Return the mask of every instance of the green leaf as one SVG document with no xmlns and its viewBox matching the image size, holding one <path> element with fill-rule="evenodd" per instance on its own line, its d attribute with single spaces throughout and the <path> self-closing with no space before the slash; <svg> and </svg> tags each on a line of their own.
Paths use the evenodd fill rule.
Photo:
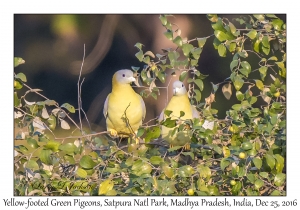
<svg viewBox="0 0 300 210">
<path fill-rule="evenodd" d="M 90 156 L 86 155 L 83 155 L 85 156 L 81 156 L 83 157 L 81 158 L 79 163 L 82 168 L 87 169 L 91 169 L 97 165 L 92 159 Z"/>
<path fill-rule="evenodd" d="M 212 22 L 217 22 L 218 20 L 218 16 L 215 14 L 210 14 L 206 15 L 208 19 Z"/>
<path fill-rule="evenodd" d="M 279 187 L 280 186 L 281 186 L 285 183 L 286 175 L 282 173 L 278 173 L 278 175 L 277 173 L 274 179 L 274 184 Z"/>
<path fill-rule="evenodd" d="M 138 137 L 140 137 L 144 134 L 145 130 L 143 127 L 141 127 L 138 129 L 137 136 Z"/>
<path fill-rule="evenodd" d="M 265 157 L 267 165 L 271 168 L 269 169 L 273 169 L 275 165 L 275 159 L 272 155 L 268 154 L 266 154 Z"/>
<path fill-rule="evenodd" d="M 36 161 L 34 160 L 29 160 L 26 164 L 26 168 L 28 168 L 34 171 L 37 170 L 39 170 L 39 167 Z"/>
<path fill-rule="evenodd" d="M 14 89 L 17 89 L 18 90 L 22 88 L 23 86 L 23 84 L 18 80 L 14 80 Z"/>
<path fill-rule="evenodd" d="M 229 50 L 228 48 L 229 52 L 234 52 L 236 48 L 236 43 L 235 42 L 231 42 L 229 46 Z"/>
<path fill-rule="evenodd" d="M 252 105 L 253 104 L 257 101 L 257 97 L 253 96 L 249 97 L 247 100 L 249 103 L 250 104 Z"/>
<path fill-rule="evenodd" d="M 197 38 L 198 44 L 199 47 L 202 48 L 203 48 L 204 44 L 205 45 L 207 38 Z"/>
<path fill-rule="evenodd" d="M 267 56 L 269 54 L 270 50 L 270 48 L 265 48 L 267 47 L 262 46 L 262 50 Z"/>
<path fill-rule="evenodd" d="M 229 24 L 230 32 L 233 34 L 235 34 L 236 30 L 236 28 L 230 21 Z"/>
<path fill-rule="evenodd" d="M 263 52 L 267 55 L 269 54 L 270 50 L 270 45 L 268 36 L 264 36 L 262 40 L 262 46 L 263 44 L 262 48 Z"/>
<path fill-rule="evenodd" d="M 176 151 L 177 150 L 183 147 L 181 146 L 175 146 L 173 147 L 168 149 L 168 152 Z"/>
<path fill-rule="evenodd" d="M 167 117 L 171 117 L 170 116 L 173 112 L 174 111 L 166 110 L 165 109 L 164 113 Z"/>
<path fill-rule="evenodd" d="M 264 183 L 261 179 L 257 179 L 254 184 L 255 187 L 258 191 L 264 184 Z"/>
<path fill-rule="evenodd" d="M 254 16 L 254 17 L 260 21 L 261 21 L 265 20 L 264 15 L 256 14 L 252 16 Z"/>
<path fill-rule="evenodd" d="M 138 59 L 141 63 L 142 62 L 144 57 L 143 51 L 141 49 L 140 51 L 135 54 L 135 55 Z"/>
<path fill-rule="evenodd" d="M 64 144 L 61 144 L 59 147 L 60 150 L 66 152 L 67 154 L 71 154 L 75 152 L 77 148 L 73 143 L 68 143 Z"/>
<path fill-rule="evenodd" d="M 45 100 L 44 103 L 49 106 L 56 105 L 56 101 L 52 100 Z"/>
<path fill-rule="evenodd" d="M 232 110 L 233 109 L 237 111 L 240 111 L 242 107 L 242 105 L 240 104 L 235 104 L 232 106 Z"/>
<path fill-rule="evenodd" d="M 199 176 L 202 178 L 207 178 L 205 179 L 209 180 L 211 176 L 211 170 L 208 166 L 202 165 L 198 165 L 197 168 L 198 173 L 199 171 Z"/>
<path fill-rule="evenodd" d="M 241 65 L 246 71 L 247 69 L 248 75 L 251 71 L 251 66 L 247 61 L 243 61 L 242 60 Z"/>
<path fill-rule="evenodd" d="M 237 74 L 234 78 L 234 79 L 233 83 L 235 88 L 237 91 L 241 89 L 244 83 L 244 80 L 238 75 Z"/>
<path fill-rule="evenodd" d="M 174 173 L 171 167 L 170 168 L 167 164 L 163 163 L 162 162 L 161 169 L 162 167 L 162 171 L 168 178 L 172 178 L 174 174 Z"/>
<path fill-rule="evenodd" d="M 248 57 L 248 55 L 247 51 L 243 50 L 240 52 L 238 52 L 238 55 L 244 58 Z"/>
<path fill-rule="evenodd" d="M 195 81 L 194 79 L 194 83 L 199 87 L 200 91 L 203 91 L 204 85 L 202 80 L 200 79 L 196 79 Z"/>
<path fill-rule="evenodd" d="M 158 138 L 160 136 L 161 132 L 160 128 L 158 127 L 160 126 L 156 126 L 149 128 L 149 129 L 146 134 L 145 138 L 145 142 L 147 143 L 154 139 Z"/>
<path fill-rule="evenodd" d="M 265 172 L 261 172 L 258 174 L 264 178 L 268 179 L 269 173 Z"/>
<path fill-rule="evenodd" d="M 272 196 L 279 196 L 281 194 L 279 190 L 275 190 L 269 195 Z"/>
<path fill-rule="evenodd" d="M 221 43 L 218 47 L 218 52 L 221 57 L 226 57 L 226 47 L 222 44 Z"/>
<path fill-rule="evenodd" d="M 168 51 L 168 57 L 170 61 L 171 65 L 174 65 L 175 62 L 179 57 L 180 56 L 178 52 L 174 51 L 170 51 L 169 53 Z"/>
<path fill-rule="evenodd" d="M 14 57 L 14 67 L 16 67 L 20 65 L 25 63 L 25 60 L 21 59 L 23 58 L 18 57 Z"/>
<path fill-rule="evenodd" d="M 140 51 L 142 48 L 143 44 L 142 44 L 138 42 L 138 44 L 137 42 L 134 46 L 138 48 Z"/>
<path fill-rule="evenodd" d="M 149 65 L 150 63 L 150 57 L 149 56 L 145 56 L 143 59 L 143 62 Z"/>
<path fill-rule="evenodd" d="M 178 117 L 183 117 L 185 114 L 185 112 L 181 111 L 180 112 L 180 116 Z"/>
<path fill-rule="evenodd" d="M 232 72 L 233 68 L 237 66 L 239 62 L 238 60 L 233 60 L 230 64 L 230 68 Z"/>
<path fill-rule="evenodd" d="M 182 83 L 184 81 L 187 75 L 187 71 L 182 71 L 179 77 L 179 79 Z"/>
<path fill-rule="evenodd" d="M 26 138 L 28 144 L 31 148 L 35 149 L 39 147 L 39 145 L 38 145 L 36 140 L 30 137 Z"/>
<path fill-rule="evenodd" d="M 256 168 L 260 169 L 262 166 L 262 160 L 259 158 L 253 158 L 252 161 L 254 164 Z"/>
<path fill-rule="evenodd" d="M 276 168 L 277 173 L 281 173 L 284 167 L 284 159 L 281 155 L 277 154 L 275 154 L 274 157 L 276 160 L 275 168 Z"/>
<path fill-rule="evenodd" d="M 249 173 L 246 175 L 249 181 L 254 184 L 254 183 L 256 179 L 256 176 L 255 178 L 254 174 Z"/>
<path fill-rule="evenodd" d="M 244 94 L 240 91 L 236 91 L 236 96 L 239 101 L 243 101 L 244 99 Z"/>
<path fill-rule="evenodd" d="M 223 158 L 220 163 L 221 170 L 225 171 L 223 170 L 231 163 L 227 158 Z"/>
<path fill-rule="evenodd" d="M 217 39 L 221 42 L 222 42 L 228 39 L 227 35 L 223 32 L 219 30 L 215 30 L 214 33 Z"/>
<path fill-rule="evenodd" d="M 284 22 L 280 19 L 274 19 L 273 21 L 272 19 L 272 24 L 275 30 L 281 30 L 281 28 Z"/>
<path fill-rule="evenodd" d="M 195 96 L 194 97 L 198 103 L 201 99 L 201 94 L 200 90 L 196 89 L 194 89 Z"/>
<path fill-rule="evenodd" d="M 73 156 L 69 155 L 65 155 L 64 158 L 65 161 L 70 164 L 75 164 L 75 158 L 74 160 Z"/>
<path fill-rule="evenodd" d="M 232 194 L 234 195 L 238 195 L 241 189 L 242 185 L 240 181 L 238 181 L 237 180 L 236 185 L 235 184 L 232 188 Z"/>
<path fill-rule="evenodd" d="M 219 30 L 225 33 L 226 31 L 226 30 L 223 25 L 222 19 L 221 18 L 217 18 L 219 19 L 214 23 L 212 23 L 212 27 L 215 31 L 218 30 Z"/>
<path fill-rule="evenodd" d="M 256 39 L 257 31 L 252 29 L 251 31 L 250 31 L 246 34 L 249 38 L 253 40 L 255 37 Z"/>
<path fill-rule="evenodd" d="M 197 63 L 197 61 L 200 57 L 201 51 L 202 53 L 202 48 L 193 48 L 191 51 L 192 54 L 196 61 L 196 65 Z"/>
<path fill-rule="evenodd" d="M 87 177 L 87 173 L 86 170 L 82 169 L 83 168 L 78 168 L 76 172 L 76 175 L 82 178 L 86 178 Z"/>
<path fill-rule="evenodd" d="M 108 179 L 100 183 L 99 189 L 98 191 L 98 195 L 106 195 L 109 191 L 113 189 L 114 185 L 114 182 L 110 179 Z"/>
<path fill-rule="evenodd" d="M 186 165 L 181 167 L 178 169 L 178 175 L 181 177 L 189 177 L 194 174 L 195 171 L 194 170 L 190 165 Z"/>
<path fill-rule="evenodd" d="M 181 47 L 183 43 L 182 40 L 183 39 L 179 36 L 178 36 L 173 40 L 173 44 L 174 42 L 177 46 Z"/>
<path fill-rule="evenodd" d="M 17 107 L 21 104 L 21 101 L 18 97 L 18 96 L 17 92 L 14 92 L 14 106 Z"/>
<path fill-rule="evenodd" d="M 154 165 L 159 165 L 162 161 L 163 163 L 163 159 L 159 156 L 153 156 L 150 158 L 150 162 Z"/>
<path fill-rule="evenodd" d="M 173 39 L 173 31 L 169 30 L 168 29 L 165 33 L 164 31 L 164 35 L 166 36 L 166 38 L 172 41 Z"/>
<path fill-rule="evenodd" d="M 239 170 L 237 175 L 240 177 L 241 177 L 245 176 L 247 171 L 246 170 L 245 166 L 241 166 L 240 165 Z"/>
<path fill-rule="evenodd" d="M 264 81 L 264 80 L 266 76 L 268 67 L 264 66 L 263 66 L 259 68 L 260 75 L 262 80 Z"/>
<path fill-rule="evenodd" d="M 240 71 L 238 72 L 241 72 L 244 76 L 248 77 L 248 73 L 249 74 L 247 70 L 243 68 L 238 70 Z"/>
<path fill-rule="evenodd" d="M 53 151 L 53 152 L 57 152 L 60 144 L 60 142 L 51 140 L 49 141 L 48 141 L 46 145 L 44 147 L 47 149 L 49 149 Z"/>
<path fill-rule="evenodd" d="M 255 52 L 259 53 L 260 45 L 261 41 L 258 39 L 257 38 L 253 44 L 253 48 Z"/>
<path fill-rule="evenodd" d="M 255 80 L 256 85 L 258 89 L 263 90 L 264 89 L 264 85 L 262 81 L 260 80 Z"/>
<path fill-rule="evenodd" d="M 272 18 L 278 18 L 276 15 L 272 14 L 266 14 L 267 17 Z"/>
<path fill-rule="evenodd" d="M 159 70 L 157 77 L 158 75 L 159 80 L 163 83 L 165 83 L 166 74 L 160 71 Z"/>
<path fill-rule="evenodd" d="M 52 163 L 52 159 L 50 155 L 52 154 L 52 151 L 48 149 L 43 149 L 41 152 L 39 157 L 41 161 L 47 165 L 51 165 Z"/>
<path fill-rule="evenodd" d="M 61 105 L 62 108 L 66 108 L 69 112 L 74 113 L 75 113 L 75 109 L 74 106 L 73 106 L 68 103 L 65 103 Z"/>
<path fill-rule="evenodd" d="M 193 45 L 187 43 L 182 45 L 182 49 L 184 56 L 188 57 L 189 55 L 189 54 L 194 47 L 193 46 Z"/>
<path fill-rule="evenodd" d="M 25 74 L 21 73 L 19 73 L 14 77 L 18 79 L 19 79 L 24 82 L 27 82 L 27 78 L 26 78 Z"/>
<path fill-rule="evenodd" d="M 166 25 L 168 21 L 165 15 L 160 15 L 159 18 L 163 26 L 165 26 Z"/>
</svg>

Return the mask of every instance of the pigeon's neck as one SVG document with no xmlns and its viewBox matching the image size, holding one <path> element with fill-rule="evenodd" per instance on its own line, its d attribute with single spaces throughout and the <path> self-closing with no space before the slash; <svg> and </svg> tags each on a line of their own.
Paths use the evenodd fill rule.
<svg viewBox="0 0 300 210">
<path fill-rule="evenodd" d="M 130 84 L 126 83 L 125 84 L 123 83 L 119 83 L 117 82 L 115 77 L 113 77 L 112 84 L 112 92 L 118 93 L 120 90 L 120 93 L 125 93 L 122 91 L 126 91 L 128 93 L 134 92 L 134 91 Z"/>
</svg>

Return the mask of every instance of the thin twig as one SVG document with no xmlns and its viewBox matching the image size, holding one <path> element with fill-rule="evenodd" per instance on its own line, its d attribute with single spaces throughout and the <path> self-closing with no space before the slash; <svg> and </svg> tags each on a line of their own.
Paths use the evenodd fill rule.
<svg viewBox="0 0 300 210">
<path fill-rule="evenodd" d="M 77 88 L 78 86 L 78 112 L 80 124 L 80 130 L 83 135 L 82 125 L 81 116 L 82 103 L 81 98 L 81 86 L 83 82 L 83 80 L 81 84 L 80 85 L 80 81 L 83 67 L 85 56 L 85 45 L 84 43 L 84 48 L 83 59 L 81 65 L 80 71 L 78 79 Z"/>
</svg>

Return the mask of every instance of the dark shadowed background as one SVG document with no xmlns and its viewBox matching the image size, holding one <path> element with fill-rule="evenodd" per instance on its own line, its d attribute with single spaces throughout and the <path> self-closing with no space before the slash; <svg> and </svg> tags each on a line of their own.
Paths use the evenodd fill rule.
<svg viewBox="0 0 300 210">
<path fill-rule="evenodd" d="M 133 66 L 143 67 L 144 64 L 139 62 L 135 55 L 139 51 L 133 46 L 138 42 L 142 43 L 144 52 L 149 50 L 153 52 L 162 54 L 161 48 L 177 47 L 162 34 L 166 30 L 161 24 L 158 14 L 136 14 L 132 15 L 110 14 L 82 14 L 78 15 L 68 14 L 64 15 L 56 14 L 42 15 L 14 14 L 14 56 L 23 58 L 26 62 L 15 69 L 15 73 L 22 72 L 27 76 L 27 83 L 30 87 L 42 89 L 45 96 L 56 101 L 60 104 L 69 103 L 77 107 L 77 83 L 84 51 L 84 43 L 86 54 L 82 74 L 85 79 L 82 88 L 82 94 L 83 108 L 87 114 L 88 118 L 94 129 L 100 131 L 105 129 L 105 123 L 102 112 L 104 100 L 111 89 L 111 78 L 115 71 L 122 69 L 129 69 Z M 217 83 L 221 82 L 230 75 L 229 65 L 233 56 L 228 52 L 226 58 L 221 58 L 212 45 L 213 36 L 207 42 L 201 55 L 198 68 L 201 73 L 210 75 L 205 80 L 201 102 L 210 95 L 211 89 L 210 82 Z M 204 37 L 214 34 L 210 22 L 204 14 L 177 14 L 168 18 L 182 30 L 181 36 L 190 39 Z M 216 101 L 211 107 L 219 110 L 218 117 L 224 119 L 226 110 L 229 110 L 232 105 L 237 102 L 234 91 L 230 101 L 226 100 L 221 91 L 221 86 L 216 94 Z M 147 110 L 146 121 L 159 115 L 165 103 L 163 90 L 157 100 L 150 98 L 145 99 Z M 218 15 L 227 18 L 238 28 L 242 26 L 232 19 L 241 16 L 237 14 L 233 15 Z M 27 100 L 32 101 L 42 99 L 32 93 Z M 254 64 L 258 62 L 256 55 L 249 55 Z M 287 15 L 277 15 L 285 22 Z M 71 115 L 78 122 L 77 113 Z M 165 86 L 170 78 L 168 78 L 166 84 L 160 84 Z M 253 70 L 258 66 L 252 66 Z M 136 92 L 140 91 L 137 87 Z"/>
</svg>

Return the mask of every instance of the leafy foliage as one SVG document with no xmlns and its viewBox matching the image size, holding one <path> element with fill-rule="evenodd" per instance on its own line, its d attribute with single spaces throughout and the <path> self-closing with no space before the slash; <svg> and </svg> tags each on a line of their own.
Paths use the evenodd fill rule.
<svg viewBox="0 0 300 210">
<path fill-rule="evenodd" d="M 155 54 L 149 50 L 144 53 L 143 44 L 139 43 L 135 45 L 138 51 L 135 56 L 144 65 L 140 72 L 138 86 L 143 84 L 148 87 L 139 93 L 145 97 L 151 96 L 156 99 L 159 93 L 158 81 L 166 83 L 167 74 L 179 74 L 179 79 L 188 83 L 188 93 L 191 102 L 201 114 L 201 119 L 181 121 L 167 117 L 161 124 L 174 129 L 173 133 L 185 129 L 192 130 L 191 149 L 187 151 L 179 146 L 171 148 L 160 140 L 160 123 L 142 125 L 135 136 L 145 141 L 139 145 L 131 143 L 131 136 L 128 144 L 121 146 L 105 132 L 97 133 L 85 131 L 71 119 L 71 114 L 82 111 L 79 102 L 78 109 L 66 102 L 61 105 L 41 94 L 39 89 L 32 89 L 26 84 L 27 78 L 23 72 L 14 75 L 15 143 L 15 195 L 188 195 L 286 195 L 286 183 L 285 167 L 286 149 L 286 87 L 285 83 L 286 73 L 286 27 L 284 22 L 274 15 L 250 15 L 230 20 L 214 15 L 206 15 L 215 33 L 206 37 L 199 37 L 189 40 L 181 35 L 180 29 L 169 21 L 169 16 L 160 14 L 159 19 L 166 30 L 163 35 L 178 47 L 174 50 L 170 48 L 164 49 L 162 54 Z M 207 39 L 213 39 L 213 46 L 221 58 L 231 55 L 233 60 L 226 67 L 232 71 L 227 79 L 217 84 L 211 83 L 211 94 L 203 100 L 201 94 L 204 88 L 204 80 L 208 75 L 202 74 L 197 66 Z M 225 119 L 217 119 L 218 110 L 212 108 L 216 94 L 220 89 L 227 100 L 235 96 L 238 102 L 232 105 L 231 109 L 227 110 Z M 68 131 L 71 127 L 76 129 L 69 136 L 57 137 L 57 132 L 61 129 Z M 25 97 L 30 93 L 34 93 L 41 97 L 41 101 L 29 102 Z M 16 67 L 25 62 L 22 58 L 14 58 L 14 66 Z M 249 60 L 250 53 L 259 59 L 258 64 Z M 131 67 L 134 72 L 140 71 L 140 67 Z M 170 116 L 170 112 L 166 109 L 165 116 Z M 75 131 L 81 131 L 79 136 L 74 135 Z M 185 115 L 183 111 L 180 117 Z M 26 89 L 25 93 L 20 91 Z"/>
</svg>

